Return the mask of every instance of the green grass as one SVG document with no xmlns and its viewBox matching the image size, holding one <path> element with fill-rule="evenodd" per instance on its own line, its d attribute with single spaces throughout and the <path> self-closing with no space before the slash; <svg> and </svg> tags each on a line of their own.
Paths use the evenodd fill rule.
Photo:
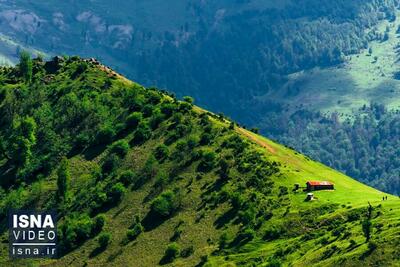
<svg viewBox="0 0 400 267">
<path fill-rule="evenodd" d="M 369 54 L 369 49 L 365 49 L 361 53 L 345 57 L 345 61 L 342 65 L 326 68 L 316 68 L 299 72 L 289 75 L 289 79 L 282 89 L 270 95 L 266 95 L 265 98 L 275 98 L 286 101 L 289 105 L 293 103 L 302 103 L 307 107 L 329 113 L 335 111 L 339 112 L 344 117 L 348 117 L 365 104 L 367 105 L 371 102 L 376 102 L 384 104 L 390 109 L 398 109 L 400 105 L 400 81 L 395 79 L 393 75 L 400 69 L 400 65 L 398 60 L 399 56 L 397 46 L 399 43 L 399 36 L 396 32 L 400 23 L 399 14 L 397 14 L 397 19 L 393 22 L 383 21 L 376 27 L 377 31 L 383 34 L 388 26 L 389 28 L 389 39 L 383 42 L 379 41 L 371 41 L 368 45 L 372 50 L 372 54 Z M 294 91 L 298 93 L 289 93 Z"/>
<path fill-rule="evenodd" d="M 393 252 L 395 247 L 385 242 L 392 243 L 400 233 L 398 220 L 400 216 L 400 200 L 397 196 L 388 195 L 348 177 L 343 174 L 310 159 L 290 149 L 261 136 L 248 132 L 247 133 L 260 142 L 266 143 L 274 149 L 274 153 L 268 152 L 268 157 L 283 164 L 284 174 L 279 183 L 293 189 L 295 182 L 304 187 L 307 180 L 320 180 L 334 182 L 335 190 L 317 191 L 313 193 L 318 199 L 311 202 L 305 202 L 306 192 L 290 193 L 291 204 L 289 215 L 325 205 L 337 204 L 334 212 L 320 216 L 327 220 L 345 215 L 349 210 L 368 207 L 368 203 L 375 207 L 382 206 L 381 211 L 383 215 L 373 220 L 374 225 L 383 224 L 383 232 L 373 234 L 373 240 L 379 241 L 379 246 L 384 245 L 381 249 L 386 256 L 377 256 L 376 262 L 394 259 L 393 266 L 400 266 L 399 255 L 387 255 L 388 251 Z M 340 262 L 347 266 L 358 266 L 360 257 L 367 249 L 364 236 L 362 234 L 360 222 L 342 224 L 351 232 L 351 238 L 357 242 L 357 248 L 349 249 L 349 240 L 338 240 L 332 237 L 330 232 L 323 233 L 318 239 L 325 237 L 330 238 L 329 246 L 336 245 L 341 251 L 330 258 L 325 260 L 320 260 L 322 254 L 328 246 L 316 244 L 316 240 L 304 241 L 300 238 L 285 238 L 266 243 L 261 241 L 255 242 L 250 252 L 240 253 L 232 255 L 227 258 L 223 257 L 213 257 L 210 266 L 241 266 L 258 258 L 263 259 L 261 264 L 256 266 L 264 266 L 268 260 L 279 248 L 286 249 L 290 244 L 299 246 L 296 251 L 285 257 L 283 262 L 292 266 L 335 266 Z M 384 195 L 388 196 L 388 201 L 381 201 Z M 351 263 L 351 259 L 355 260 L 355 263 Z M 263 147 L 258 149 L 265 150 Z M 281 221 L 277 218 L 276 222 Z"/>
<path fill-rule="evenodd" d="M 388 201 L 382 201 L 383 193 L 367 186 L 279 144 L 241 128 L 229 129 L 230 122 L 207 112 L 214 135 L 209 145 L 197 145 L 185 154 L 182 160 L 178 160 L 178 156 L 171 156 L 163 162 L 155 163 L 156 173 L 163 171 L 173 177 L 162 188 L 158 187 L 155 177 L 149 178 L 140 188 L 128 184 L 120 203 L 114 203 L 103 212 L 107 220 L 103 231 L 111 233 L 111 242 L 103 252 L 95 253 L 98 246 L 98 236 L 92 236 L 57 260 L 8 260 L 7 230 L 0 235 L 0 266 L 158 266 L 166 249 L 173 242 L 177 242 L 181 250 L 193 247 L 193 254 L 186 258 L 180 257 L 165 266 L 201 266 L 201 261 L 206 266 L 267 266 L 275 260 L 286 266 L 357 266 L 361 264 L 385 266 L 396 266 L 400 258 L 398 250 L 399 241 L 400 198 L 388 195 Z M 68 159 L 71 178 L 67 204 L 58 207 L 61 213 L 66 216 L 69 212 L 88 213 L 88 209 L 79 200 L 92 193 L 91 189 L 104 184 L 110 187 L 118 182 L 118 176 L 122 171 L 129 170 L 141 174 L 148 159 L 159 145 L 164 143 L 173 129 L 171 119 L 165 119 L 152 133 L 152 138 L 144 143 L 131 145 L 126 156 L 120 159 L 120 165 L 114 173 L 99 180 L 91 175 L 109 154 L 109 149 L 99 146 L 75 154 Z M 112 94 L 111 110 L 123 107 L 125 88 L 134 89 L 145 97 L 151 92 L 119 76 L 114 76 L 103 67 L 90 65 L 80 78 L 70 79 L 81 60 L 77 59 L 66 62 L 52 78 L 51 83 L 42 90 L 38 88 L 43 99 L 56 88 L 61 95 L 67 89 L 83 95 L 97 91 L 105 101 Z M 162 191 L 179 188 L 182 195 L 181 208 L 172 216 L 160 221 L 153 227 L 148 226 L 134 241 L 126 242 L 126 233 L 137 215 L 143 220 L 149 213 L 152 202 Z M 41 209 L 51 205 L 56 190 L 57 169 L 53 169 L 50 174 L 30 183 L 19 185 L 24 195 L 30 196 L 33 200 L 23 207 Z M 199 159 L 183 165 L 193 151 L 215 151 L 217 159 L 228 158 L 234 163 L 226 181 L 221 182 L 218 166 L 202 174 L 198 171 Z M 176 143 L 192 138 L 198 139 L 206 132 L 199 116 L 207 111 L 195 106 L 191 111 L 181 116 L 192 124 L 191 131 L 168 146 L 171 154 L 181 152 Z M 293 185 L 297 183 L 304 187 L 307 180 L 326 180 L 335 183 L 335 190 L 313 192 L 318 200 L 305 202 L 306 191 L 292 192 Z M 368 201 L 374 207 L 372 239 L 377 245 L 377 249 L 366 255 L 368 249 L 361 227 Z M 249 145 L 244 155 L 222 145 L 234 135 L 240 135 L 240 139 Z M 250 242 L 234 243 L 240 232 L 253 228 L 255 235 Z M 236 211 L 249 212 L 252 206 L 258 211 L 257 222 L 247 223 L 242 219 L 246 216 Z M 127 131 L 112 142 L 123 140 L 130 144 L 136 131 Z M 229 246 L 219 250 L 219 238 L 224 232 L 229 234 Z M 10 77 L 14 82 L 5 86 L 10 93 L 23 84 L 17 77 Z M 277 167 L 277 171 L 254 180 L 259 170 L 271 169 L 272 164 Z M 272 228 L 281 229 L 280 233 L 269 240 L 263 237 Z M 236 210 L 232 209 L 236 192 L 243 201 Z M 250 164 L 251 157 L 260 154 L 255 164 Z M 171 96 L 162 95 L 162 101 L 173 101 Z M 348 219 L 353 211 L 358 217 L 353 220 Z M 6 84 L 7 71 L 0 76 Z M 239 167 L 244 168 L 250 166 L 250 170 L 240 172 Z M 65 224 L 65 218 L 61 217 L 59 225 Z M 354 240 L 355 246 L 349 248 L 350 240 Z M 179 227 L 180 236 L 173 240 Z M 280 194 L 286 187 L 289 194 Z M 118 123 L 125 118 L 120 114 Z M 54 102 L 54 110 L 60 107 Z M 1 167 L 7 163 L 3 159 Z M 2 193 L 12 194 L 12 190 Z M 104 86 L 109 81 L 108 89 Z M 117 113 L 110 113 L 111 118 Z"/>
</svg>

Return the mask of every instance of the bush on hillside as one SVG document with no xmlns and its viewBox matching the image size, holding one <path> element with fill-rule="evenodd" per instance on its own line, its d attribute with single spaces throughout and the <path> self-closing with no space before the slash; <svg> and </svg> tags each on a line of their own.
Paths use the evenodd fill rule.
<svg viewBox="0 0 400 267">
<path fill-rule="evenodd" d="M 110 149 L 110 152 L 115 154 L 122 158 L 125 157 L 129 150 L 129 144 L 124 140 L 119 140 L 112 145 Z"/>
<path fill-rule="evenodd" d="M 131 229 L 128 229 L 126 235 L 128 240 L 131 241 L 135 240 L 143 231 L 144 229 L 142 225 L 141 225 L 140 222 L 136 223 L 135 223 Z"/>
<path fill-rule="evenodd" d="M 155 199 L 153 201 L 151 204 L 151 212 L 155 215 L 161 217 L 168 217 L 172 215 L 180 206 L 180 197 L 174 192 L 169 190 L 164 192 Z"/>
<path fill-rule="evenodd" d="M 101 168 L 103 176 L 107 176 L 108 175 L 116 170 L 120 163 L 120 159 L 117 155 L 113 154 L 109 154 L 104 160 L 104 161 Z"/>
<path fill-rule="evenodd" d="M 133 140 L 135 144 L 140 144 L 150 139 L 151 137 L 151 131 L 148 125 L 144 123 L 140 123 L 136 131 L 135 132 Z"/>
<path fill-rule="evenodd" d="M 169 155 L 169 149 L 167 145 L 161 144 L 155 150 L 154 154 L 156 159 L 160 161 L 162 161 L 168 157 Z"/>
<path fill-rule="evenodd" d="M 208 172 L 212 170 L 215 166 L 216 162 L 216 153 L 212 151 L 207 151 L 203 153 L 202 158 L 202 159 L 199 164 L 197 170 L 201 172 Z"/>
<path fill-rule="evenodd" d="M 179 256 L 180 252 L 180 246 L 176 243 L 170 243 L 172 244 L 168 245 L 167 249 L 166 249 L 164 254 L 163 261 L 167 263 L 170 262 L 171 262 Z"/>
<path fill-rule="evenodd" d="M 111 242 L 111 234 L 109 233 L 103 233 L 99 236 L 98 241 L 99 246 L 101 249 L 105 249 Z"/>
<path fill-rule="evenodd" d="M 114 184 L 111 188 L 108 193 L 109 201 L 113 203 L 119 203 L 121 200 L 126 191 L 125 186 L 124 188 L 123 184 L 118 182 L 119 183 Z"/>
<path fill-rule="evenodd" d="M 126 121 L 126 125 L 128 128 L 135 129 L 139 124 L 142 121 L 143 117 L 142 113 L 138 112 L 133 112 L 127 117 Z"/>
<path fill-rule="evenodd" d="M 106 219 L 105 215 L 101 214 L 99 215 L 98 215 L 94 218 L 92 230 L 93 235 L 97 234 L 102 231 L 103 228 L 105 224 Z"/>
<path fill-rule="evenodd" d="M 107 144 L 111 142 L 116 134 L 115 128 L 110 125 L 106 125 L 102 127 L 101 127 L 98 132 L 96 138 L 96 143 L 99 144 Z"/>
<path fill-rule="evenodd" d="M 142 109 L 142 113 L 144 118 L 148 118 L 149 117 L 153 114 L 154 108 L 154 106 L 150 104 L 146 104 Z"/>
<path fill-rule="evenodd" d="M 125 186 L 127 186 L 135 184 L 138 178 L 137 174 L 130 170 L 128 170 L 123 172 L 119 175 L 119 181 Z"/>
</svg>

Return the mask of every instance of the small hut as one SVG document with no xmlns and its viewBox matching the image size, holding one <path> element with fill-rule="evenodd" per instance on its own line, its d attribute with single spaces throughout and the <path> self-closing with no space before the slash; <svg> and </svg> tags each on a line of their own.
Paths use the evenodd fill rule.
<svg viewBox="0 0 400 267">
<path fill-rule="evenodd" d="M 325 190 L 333 190 L 334 188 L 334 184 L 330 182 L 324 181 L 309 181 L 306 183 L 307 189 L 307 191 Z"/>
</svg>

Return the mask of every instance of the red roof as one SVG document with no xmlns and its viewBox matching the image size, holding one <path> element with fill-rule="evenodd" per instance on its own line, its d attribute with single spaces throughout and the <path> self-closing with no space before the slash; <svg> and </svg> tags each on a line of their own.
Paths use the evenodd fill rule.
<svg viewBox="0 0 400 267">
<path fill-rule="evenodd" d="M 307 184 L 314 186 L 320 185 L 325 186 L 333 185 L 334 184 L 327 181 L 307 181 Z"/>
</svg>

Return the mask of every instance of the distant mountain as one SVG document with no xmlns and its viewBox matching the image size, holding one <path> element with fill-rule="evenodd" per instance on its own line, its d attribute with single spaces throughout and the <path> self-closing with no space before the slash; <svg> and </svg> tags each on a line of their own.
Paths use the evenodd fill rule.
<svg viewBox="0 0 400 267">
<path fill-rule="evenodd" d="M 65 53 L 99 57 L 109 64 L 117 66 L 121 71 L 145 84 L 168 88 L 181 95 L 190 93 L 200 101 L 215 110 L 228 111 L 233 116 L 247 120 L 252 112 L 242 113 L 248 109 L 250 103 L 259 103 L 261 111 L 268 100 L 259 102 L 259 97 L 277 92 L 287 78 L 287 74 L 319 66 L 329 66 L 345 61 L 344 55 L 357 53 L 368 46 L 369 41 L 386 37 L 375 27 L 382 19 L 395 20 L 398 1 L 381 0 L 377 1 L 317 1 L 313 0 L 293 1 L 267 1 L 252 0 L 242 1 L 173 1 L 165 2 L 156 0 L 146 1 L 118 1 L 111 4 L 107 1 L 52 1 L 43 2 L 1 1 L 0 24 L 2 33 L 27 46 L 36 47 L 51 53 Z M 273 100 L 285 100 L 282 96 Z M 220 105 L 222 98 L 226 103 Z"/>
<path fill-rule="evenodd" d="M 5 44 L 0 38 L 0 61 L 16 61 L 21 47 L 30 47 L 49 54 L 74 54 L 98 58 L 127 76 L 147 86 L 166 88 L 179 96 L 190 95 L 195 97 L 198 103 L 217 113 L 222 112 L 244 124 L 259 128 L 262 133 L 294 147 L 312 157 L 385 191 L 400 193 L 400 186 L 390 181 L 398 180 L 399 163 L 391 158 L 398 152 L 390 150 L 400 138 L 396 132 L 386 135 L 380 135 L 382 121 L 378 120 L 364 132 L 363 143 L 367 152 L 353 153 L 351 148 L 361 145 L 350 134 L 345 138 L 352 143 L 346 147 L 346 159 L 334 141 L 337 131 L 312 136 L 312 129 L 301 135 L 287 128 L 301 129 L 305 124 L 299 123 L 298 116 L 304 110 L 315 113 L 312 117 L 320 119 L 312 124 L 316 128 L 326 128 L 318 122 L 330 120 L 331 113 L 337 112 L 339 120 L 360 121 L 355 119 L 363 105 L 370 106 L 371 102 L 384 105 L 395 114 L 400 105 L 400 82 L 398 78 L 399 65 L 398 60 L 399 38 L 398 0 L 368 0 L 334 1 L 322 0 L 278 1 L 274 0 L 162 1 L 158 0 L 112 1 L 99 0 L 93 1 L 27 1 L 0 1 L 0 32 L 5 39 L 12 40 L 15 44 Z M 379 134 L 380 146 L 372 145 L 371 140 Z M 360 153 L 368 155 L 361 165 L 358 161 Z M 390 155 L 378 161 L 372 155 Z M 315 149 L 315 144 L 325 144 Z"/>
<path fill-rule="evenodd" d="M 400 260 L 398 245 L 400 204 L 397 197 L 388 194 L 388 200 L 382 202 L 382 192 L 362 184 L 307 157 L 245 129 L 221 115 L 216 115 L 194 105 L 191 97 L 185 97 L 183 102 L 170 95 L 153 88 L 149 89 L 132 82 L 95 60 L 85 60 L 78 57 L 58 57 L 46 62 L 39 58 L 31 61 L 25 56 L 19 65 L 0 69 L 0 266 L 159 266 L 279 266 L 283 265 L 304 266 L 395 266 Z M 59 259 L 29 259 L 11 260 L 8 256 L 8 234 L 6 230 L 6 213 L 10 209 L 58 210 Z M 328 181 L 334 184 L 335 190 L 314 191 L 311 201 L 304 190 L 308 180 Z"/>
</svg>

